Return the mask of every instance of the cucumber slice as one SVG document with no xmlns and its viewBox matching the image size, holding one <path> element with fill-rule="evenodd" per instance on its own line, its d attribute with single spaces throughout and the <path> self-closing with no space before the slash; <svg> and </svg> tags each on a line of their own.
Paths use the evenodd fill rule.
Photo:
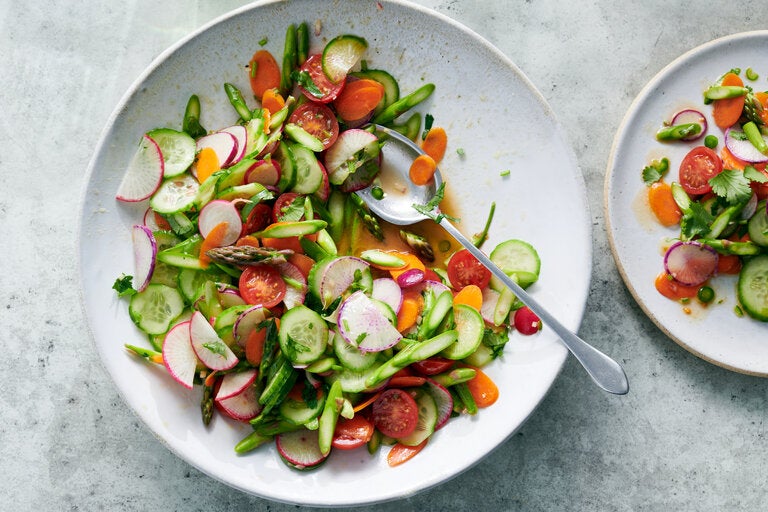
<svg viewBox="0 0 768 512">
<path fill-rule="evenodd" d="M 739 301 L 746 312 L 753 318 L 761 321 L 768 322 L 768 255 L 759 255 L 745 261 L 739 275 L 737 287 Z"/>
<path fill-rule="evenodd" d="M 175 267 L 166 264 L 162 262 L 156 261 L 154 270 L 150 282 L 154 283 L 163 284 L 171 287 L 176 288 L 178 284 L 179 269 Z M 173 232 L 164 230 L 157 230 L 152 232 L 157 246 L 157 250 L 160 251 L 178 244 L 180 240 Z"/>
<path fill-rule="evenodd" d="M 279 356 L 272 367 L 274 370 L 258 400 L 264 407 L 263 412 L 266 413 L 283 401 L 295 383 L 298 376 L 291 363 L 286 357 Z"/>
<path fill-rule="evenodd" d="M 151 198 L 149 203 L 153 210 L 162 214 L 171 214 L 189 210 L 195 204 L 198 197 L 199 185 L 198 180 L 189 174 L 182 174 L 165 180 Z"/>
<path fill-rule="evenodd" d="M 540 270 L 541 262 L 537 252 L 534 247 L 525 241 L 512 239 L 501 243 L 495 247 L 489 256 L 492 262 L 501 268 L 506 274 L 517 277 L 518 283 L 521 287 L 526 288 L 538 280 Z"/>
<path fill-rule="evenodd" d="M 438 414 L 437 406 L 434 399 L 431 394 L 422 389 L 416 389 L 413 391 L 418 410 L 418 421 L 417 426 L 414 432 L 408 436 L 402 438 L 398 438 L 398 442 L 407 446 L 415 446 L 420 444 L 433 433 L 437 424 Z"/>
<path fill-rule="evenodd" d="M 192 303 L 199 295 L 200 287 L 207 281 L 213 281 L 217 283 L 222 283 L 229 284 L 231 279 L 228 275 L 222 272 L 216 272 L 209 269 L 204 271 L 190 268 L 182 268 L 179 273 L 178 278 L 178 287 L 187 302 Z"/>
<path fill-rule="evenodd" d="M 346 368 L 351 370 L 360 372 L 369 368 L 375 364 L 378 356 L 377 352 L 364 352 L 346 341 L 341 335 L 333 332 L 333 346 L 334 352 L 339 362 Z"/>
<path fill-rule="evenodd" d="M 322 68 L 324 73 L 333 83 L 337 83 L 344 79 L 349 72 L 360 60 L 364 54 L 368 46 L 367 41 L 363 38 L 353 35 L 341 35 L 334 38 L 326 44 L 322 54 Z"/>
<path fill-rule="evenodd" d="M 185 172 L 193 164 L 196 154 L 196 143 L 194 139 L 186 133 L 166 128 L 159 128 L 147 132 L 147 136 L 154 140 L 159 147 L 164 161 L 164 167 L 163 174 L 165 178 L 176 176 Z"/>
<path fill-rule="evenodd" d="M 764 247 L 768 247 L 768 210 L 766 207 L 765 202 L 761 202 L 758 206 L 756 212 L 749 221 L 748 226 L 748 231 L 750 239 L 757 244 Z"/>
<path fill-rule="evenodd" d="M 280 191 L 285 191 L 291 189 L 294 185 L 296 181 L 296 168 L 295 159 L 289 145 L 284 141 L 280 141 L 279 145 L 274 157 L 280 166 L 281 172 L 280 179 L 277 186 Z"/>
<path fill-rule="evenodd" d="M 158 252 L 157 257 L 158 261 L 177 267 L 201 270 L 202 266 L 199 259 L 199 251 L 203 238 L 198 233 L 175 246 Z"/>
<path fill-rule="evenodd" d="M 244 158 L 226 170 L 224 171 L 216 184 L 216 191 L 225 190 L 232 187 L 244 184 L 246 174 L 257 161 L 252 158 Z"/>
<path fill-rule="evenodd" d="M 442 351 L 442 355 L 447 358 L 455 360 L 463 359 L 474 353 L 481 343 L 484 333 L 485 326 L 484 321 L 479 312 L 470 306 L 463 304 L 459 304 L 454 307 L 454 319 L 458 336 L 457 340 L 446 349 Z"/>
<path fill-rule="evenodd" d="M 279 334 L 279 343 L 283 354 L 294 364 L 309 364 L 320 358 L 323 354 L 327 345 L 329 331 L 325 322 L 320 315 L 305 306 L 301 305 L 287 311 L 282 317 Z"/>
<path fill-rule="evenodd" d="M 323 144 L 319 139 L 308 132 L 298 125 L 293 123 L 287 123 L 284 127 L 285 133 L 295 142 L 309 149 L 314 152 L 320 152 L 324 150 Z"/>
<path fill-rule="evenodd" d="M 129 316 L 141 330 L 151 335 L 161 334 L 167 332 L 171 324 L 184 310 L 184 301 L 180 293 L 177 289 L 161 284 L 150 284 L 144 291 L 134 294 L 131 298 L 129 306 Z"/>
<path fill-rule="evenodd" d="M 325 395 L 321 393 L 312 407 L 307 404 L 304 400 L 295 400 L 291 398 L 287 398 L 280 404 L 279 411 L 281 417 L 289 423 L 296 425 L 304 425 L 319 416 L 323 409 L 325 401 Z"/>
<path fill-rule="evenodd" d="M 292 188 L 293 191 L 299 194 L 312 194 L 319 190 L 323 183 L 324 177 L 324 173 L 313 151 L 301 144 L 292 144 L 291 149 L 295 164 L 295 182 Z"/>
</svg>

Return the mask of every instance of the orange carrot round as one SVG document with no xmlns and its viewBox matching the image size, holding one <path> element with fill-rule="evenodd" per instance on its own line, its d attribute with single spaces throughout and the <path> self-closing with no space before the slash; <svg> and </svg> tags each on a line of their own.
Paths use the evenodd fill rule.
<svg viewBox="0 0 768 512">
<path fill-rule="evenodd" d="M 672 300 L 678 300 L 686 298 L 692 298 L 696 296 L 698 292 L 699 286 L 689 286 L 683 285 L 670 276 L 670 275 L 662 271 L 656 278 L 654 283 L 657 290 L 664 296 Z"/>
<path fill-rule="evenodd" d="M 229 224 L 228 222 L 222 222 L 213 227 L 201 244 L 200 248 L 199 259 L 203 268 L 207 268 L 211 261 L 210 257 L 207 255 L 207 251 L 214 248 L 221 247 L 223 240 L 226 235 Z"/>
<path fill-rule="evenodd" d="M 482 295 L 482 291 L 478 286 L 470 284 L 466 286 L 456 293 L 453 300 L 454 306 L 461 304 L 467 305 L 479 311 L 481 310 L 483 298 Z"/>
<path fill-rule="evenodd" d="M 202 183 L 215 172 L 220 169 L 220 162 L 218 161 L 218 157 L 214 149 L 205 146 L 198 154 L 194 164 L 199 183 Z"/>
<path fill-rule="evenodd" d="M 425 185 L 431 180 L 435 173 L 436 169 L 436 162 L 431 156 L 424 154 L 415 158 L 409 170 L 409 176 L 412 182 L 417 185 Z"/>
<path fill-rule="evenodd" d="M 273 114 L 277 112 L 282 109 L 285 105 L 285 100 L 280 94 L 278 90 L 279 89 L 271 88 L 266 90 L 265 90 L 261 98 L 262 107 L 268 111 Z"/>
<path fill-rule="evenodd" d="M 390 268 L 389 271 L 392 278 L 397 279 L 400 275 L 409 270 L 414 269 L 425 271 L 426 267 L 419 257 L 413 254 L 405 252 L 392 251 L 393 254 L 405 261 L 405 265 L 397 268 Z"/>
<path fill-rule="evenodd" d="M 447 135 L 445 130 L 440 127 L 432 127 L 427 133 L 426 137 L 422 143 L 422 150 L 433 158 L 436 163 L 439 163 L 442 159 L 445 153 L 447 145 Z"/>
<path fill-rule="evenodd" d="M 416 324 L 419 313 L 420 307 L 419 301 L 417 299 L 409 297 L 404 297 L 402 301 L 400 309 L 397 314 L 397 325 L 396 327 L 399 332 L 403 332 Z"/>
<path fill-rule="evenodd" d="M 427 438 L 419 444 L 414 446 L 409 446 L 397 443 L 392 447 L 388 453 L 387 458 L 388 466 L 393 467 L 399 465 L 411 459 L 425 447 L 429 438 Z"/>
<path fill-rule="evenodd" d="M 280 67 L 274 57 L 266 50 L 258 50 L 253 56 L 249 64 L 250 74 L 250 83 L 252 91 L 257 98 L 262 98 L 266 90 L 280 87 L 281 71 Z"/>
<path fill-rule="evenodd" d="M 657 182 L 652 184 L 648 191 L 648 196 L 651 209 L 659 222 L 664 226 L 672 226 L 678 224 L 682 216 L 682 213 L 673 196 L 671 186 L 664 182 Z"/>
<path fill-rule="evenodd" d="M 473 367 L 476 371 L 476 376 L 467 382 L 467 386 L 478 407 L 481 408 L 487 407 L 495 403 L 499 396 L 499 392 L 498 388 L 491 378 L 480 369 Z"/>
<path fill-rule="evenodd" d="M 721 99 L 713 101 L 713 117 L 716 125 L 720 128 L 724 130 L 737 122 L 741 116 L 745 102 L 745 96 Z M 734 86 L 743 87 L 743 82 L 739 76 L 734 73 L 730 72 L 723 76 L 721 83 L 724 86 Z"/>
<path fill-rule="evenodd" d="M 361 119 L 373 111 L 384 96 L 384 86 L 375 80 L 365 79 L 361 79 L 347 82 L 339 95 L 334 102 L 334 106 L 338 115 L 344 120 L 351 121 Z"/>
<path fill-rule="evenodd" d="M 257 367 L 261 362 L 263 354 L 267 330 L 266 328 L 257 328 L 250 332 L 246 340 L 245 347 L 245 355 L 248 362 Z"/>
</svg>

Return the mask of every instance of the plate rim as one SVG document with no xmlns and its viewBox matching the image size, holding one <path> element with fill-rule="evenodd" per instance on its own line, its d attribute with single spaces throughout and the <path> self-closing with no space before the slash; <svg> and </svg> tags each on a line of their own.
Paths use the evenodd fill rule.
<svg viewBox="0 0 768 512">
<path fill-rule="evenodd" d="M 673 71 L 684 65 L 690 59 L 699 54 L 707 52 L 716 47 L 736 41 L 758 37 L 768 38 L 768 30 L 754 30 L 735 33 L 719 37 L 696 46 L 686 51 L 661 68 L 638 92 L 623 117 L 612 142 L 607 162 L 603 191 L 603 210 L 606 226 L 607 237 L 613 258 L 623 282 L 637 304 L 651 321 L 670 339 L 696 357 L 721 368 L 740 374 L 759 377 L 768 377 L 768 370 L 762 372 L 741 368 L 728 364 L 706 355 L 697 350 L 671 332 L 668 327 L 661 322 L 647 304 L 643 301 L 631 280 L 618 252 L 611 219 L 611 196 L 612 180 L 616 168 L 615 161 L 619 147 L 619 142 L 629 123 L 657 85 Z"/>
</svg>

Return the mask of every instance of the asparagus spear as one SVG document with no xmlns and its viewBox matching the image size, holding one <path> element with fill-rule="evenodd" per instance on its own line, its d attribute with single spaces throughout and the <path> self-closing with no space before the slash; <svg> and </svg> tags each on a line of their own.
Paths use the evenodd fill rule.
<svg viewBox="0 0 768 512">
<path fill-rule="evenodd" d="M 373 122 L 377 124 L 384 124 L 389 123 L 401 115 L 417 105 L 426 99 L 431 95 L 435 88 L 434 84 L 428 83 L 419 88 L 413 92 L 393 103 L 374 118 Z"/>
<path fill-rule="evenodd" d="M 244 122 L 250 121 L 252 117 L 252 112 L 248 107 L 239 89 L 230 83 L 225 83 L 224 86 L 225 91 L 230 102 L 238 114 Z"/>
<path fill-rule="evenodd" d="M 368 207 L 357 194 L 353 193 L 348 196 L 356 211 L 368 230 L 379 240 L 383 240 L 384 236 L 383 232 L 377 218 L 371 213 Z"/>
<path fill-rule="evenodd" d="M 182 126 L 182 130 L 194 138 L 198 138 L 206 134 L 207 132 L 200 124 L 200 102 L 198 96 L 193 94 L 190 97 L 186 106 Z"/>
</svg>

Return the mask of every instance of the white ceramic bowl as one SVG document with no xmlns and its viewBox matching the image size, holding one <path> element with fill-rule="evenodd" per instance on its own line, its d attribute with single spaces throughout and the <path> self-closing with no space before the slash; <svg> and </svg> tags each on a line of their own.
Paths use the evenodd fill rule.
<svg viewBox="0 0 768 512">
<path fill-rule="evenodd" d="M 333 454 L 324 466 L 306 474 L 287 468 L 270 445 L 245 456 L 237 456 L 232 448 L 250 429 L 217 416 L 209 429 L 202 426 L 199 410 L 200 390 L 186 391 L 171 380 L 162 367 L 154 367 L 126 353 L 123 343 L 147 343 L 128 317 L 126 301 L 118 299 L 110 286 L 121 273 L 133 273 L 129 226 L 139 222 L 145 206 L 119 203 L 113 198 L 124 169 L 142 133 L 157 126 L 179 127 L 186 101 L 193 92 L 202 98 L 202 124 L 210 129 L 226 126 L 236 119 L 223 91 L 222 82 L 229 81 L 248 91 L 248 79 L 244 67 L 262 39 L 268 38 L 267 48 L 280 60 L 286 25 L 290 23 L 321 23 L 322 34 L 311 38 L 314 51 L 335 35 L 354 32 L 369 41 L 368 65 L 389 70 L 399 81 L 404 94 L 429 81 L 436 85 L 436 93 L 421 108 L 449 133 L 449 151 L 440 168 L 461 213 L 460 229 L 469 235 L 482 229 L 491 200 L 498 205 L 487 248 L 509 237 L 524 239 L 536 246 L 542 259 L 542 279 L 529 290 L 573 331 L 578 328 L 588 293 L 591 263 L 590 219 L 583 180 L 571 148 L 548 105 L 514 64 L 482 38 L 449 18 L 401 1 L 293 1 L 254 3 L 215 20 L 161 54 L 136 81 L 114 111 L 91 162 L 82 201 L 80 233 L 80 268 L 85 309 L 100 357 L 127 404 L 170 450 L 207 474 L 245 492 L 283 502 L 321 506 L 341 506 L 397 499 L 440 483 L 473 465 L 515 432 L 536 408 L 559 372 L 568 354 L 548 329 L 533 338 L 513 335 L 503 357 L 487 369 L 502 391 L 498 403 L 476 415 L 449 422 L 417 457 L 397 468 L 387 467 L 384 450 L 372 457 L 364 450 Z"/>
</svg>

